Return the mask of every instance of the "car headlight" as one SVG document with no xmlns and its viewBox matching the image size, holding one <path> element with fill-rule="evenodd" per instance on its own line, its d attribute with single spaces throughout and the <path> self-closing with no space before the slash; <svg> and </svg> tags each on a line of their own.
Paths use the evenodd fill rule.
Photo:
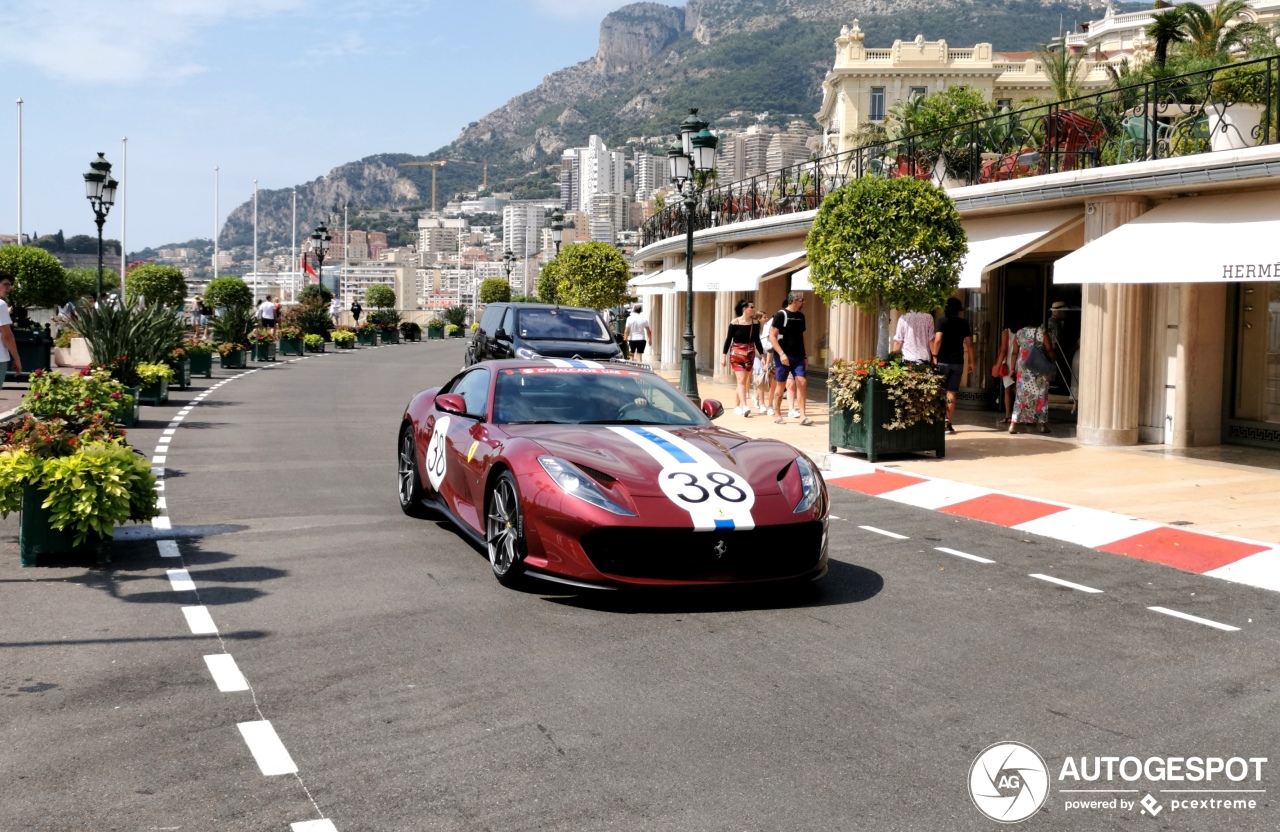
<svg viewBox="0 0 1280 832">
<path fill-rule="evenodd" d="M 797 514 L 811 509 L 820 494 L 821 486 L 818 473 L 810 462 L 803 456 L 798 456 L 795 462 L 801 485 L 801 498 L 793 510 Z"/>
<path fill-rule="evenodd" d="M 528 348 L 522 347 L 515 350 L 515 355 L 517 358 L 530 360 L 533 359 L 538 359 L 542 357 L 537 351 Z"/>
<path fill-rule="evenodd" d="M 538 461 L 546 472 L 565 494 L 575 497 L 595 506 L 621 516 L 638 516 L 633 512 L 616 504 L 606 495 L 596 482 L 568 461 L 550 456 L 539 456 Z"/>
</svg>

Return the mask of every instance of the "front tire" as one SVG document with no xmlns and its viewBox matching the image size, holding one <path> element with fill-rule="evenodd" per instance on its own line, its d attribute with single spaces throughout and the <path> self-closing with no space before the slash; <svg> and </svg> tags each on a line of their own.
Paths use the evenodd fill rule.
<svg viewBox="0 0 1280 832">
<path fill-rule="evenodd" d="M 514 476 L 508 471 L 504 471 L 498 478 L 487 499 L 486 530 L 487 551 L 494 576 L 505 587 L 514 588 L 522 582 L 524 571 L 523 560 L 528 551 L 523 532 L 523 520 L 518 490 Z"/>
<path fill-rule="evenodd" d="M 423 504 L 424 493 L 417 470 L 415 445 L 412 424 L 405 424 L 401 430 L 398 446 L 398 496 L 400 507 L 406 515 L 417 518 L 423 518 L 428 514 Z"/>
</svg>

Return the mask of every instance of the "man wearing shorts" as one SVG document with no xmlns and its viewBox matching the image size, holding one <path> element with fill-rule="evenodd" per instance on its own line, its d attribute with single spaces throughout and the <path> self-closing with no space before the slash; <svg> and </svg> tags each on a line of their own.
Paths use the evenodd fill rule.
<svg viewBox="0 0 1280 832">
<path fill-rule="evenodd" d="M 258 307 L 259 327 L 274 330 L 275 324 L 275 305 L 270 295 L 267 295 L 265 299 Z"/>
<path fill-rule="evenodd" d="M 636 304 L 633 308 L 625 323 L 625 334 L 633 360 L 643 361 L 647 343 L 652 341 L 652 334 L 647 313 L 644 314 L 642 304 Z"/>
<path fill-rule="evenodd" d="M 949 435 L 955 433 L 952 423 L 958 392 L 964 372 L 972 372 L 973 366 L 972 331 L 968 322 L 960 315 L 963 305 L 959 299 L 951 298 L 946 302 L 945 315 L 937 322 L 936 331 L 930 346 L 932 354 L 937 358 L 937 372 L 944 377 L 947 392 L 946 419 L 946 430 Z"/>
<path fill-rule="evenodd" d="M 794 403 L 802 425 L 809 426 L 814 423 L 806 414 L 806 376 L 807 356 L 804 345 L 805 319 L 803 312 L 804 298 L 802 291 L 791 291 L 787 297 L 787 306 L 774 315 L 770 337 L 772 352 L 777 356 L 772 397 L 774 410 L 780 414 L 774 423 L 783 424 L 787 419 L 781 415 L 781 405 L 789 376 L 794 380 Z"/>
</svg>

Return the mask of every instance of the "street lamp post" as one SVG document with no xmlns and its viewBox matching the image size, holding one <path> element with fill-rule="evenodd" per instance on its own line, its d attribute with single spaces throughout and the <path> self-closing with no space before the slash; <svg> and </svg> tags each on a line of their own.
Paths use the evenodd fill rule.
<svg viewBox="0 0 1280 832">
<path fill-rule="evenodd" d="M 317 260 L 317 277 L 319 284 L 323 289 L 323 264 L 331 239 L 326 226 L 322 224 L 316 227 L 310 238 L 312 243 L 312 251 Z M 340 291 L 338 300 L 341 302 Z"/>
<path fill-rule="evenodd" d="M 683 196 L 686 228 L 686 276 L 687 280 L 684 346 L 682 353 L 680 390 L 695 403 L 701 403 L 697 383 L 693 323 L 694 216 L 701 190 L 697 180 L 697 174 L 707 174 L 714 169 L 718 139 L 707 130 L 708 124 L 697 117 L 697 109 L 691 109 L 690 114 L 680 125 L 682 146 L 673 146 L 667 153 L 671 180 Z"/>
<path fill-rule="evenodd" d="M 516 259 L 514 254 L 511 250 L 507 250 L 504 254 L 502 263 L 508 283 L 510 284 L 511 274 L 514 269 L 515 261 Z"/>
<path fill-rule="evenodd" d="M 114 203 L 118 184 L 111 175 L 111 165 L 105 158 L 104 153 L 99 152 L 97 158 L 90 163 L 90 170 L 83 175 L 86 188 L 86 195 L 94 212 L 98 233 L 98 245 L 97 298 L 100 303 L 103 292 L 103 228 L 110 209 Z"/>
<path fill-rule="evenodd" d="M 558 209 L 553 212 L 551 219 L 551 236 L 555 247 L 556 257 L 558 257 L 563 238 L 564 220 L 564 215 L 562 210 Z"/>
</svg>

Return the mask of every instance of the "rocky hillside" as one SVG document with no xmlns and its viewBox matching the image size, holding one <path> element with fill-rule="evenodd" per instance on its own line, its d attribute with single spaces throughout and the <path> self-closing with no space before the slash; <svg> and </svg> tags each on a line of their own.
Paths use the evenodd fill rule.
<svg viewBox="0 0 1280 832">
<path fill-rule="evenodd" d="M 399 207 L 430 202 L 430 168 L 399 168 L 399 162 L 424 159 L 460 159 L 489 163 L 489 181 L 495 190 L 508 190 L 520 197 L 546 197 L 557 193 L 556 166 L 563 148 L 584 145 L 592 132 L 619 146 L 630 138 L 671 134 L 689 106 L 701 106 L 703 115 L 718 126 L 734 126 L 730 113 L 741 112 L 744 124 L 763 112 L 775 123 L 811 118 L 820 103 L 820 82 L 834 60 L 833 42 L 841 26 L 859 17 L 869 46 L 889 46 L 896 39 L 944 37 L 955 46 L 987 41 L 1004 51 L 1030 49 L 1056 35 L 1059 27 L 1100 16 L 1101 0 L 1050 1 L 1046 0 L 688 0 L 683 8 L 648 2 L 630 4 L 608 15 L 601 24 L 598 52 L 590 59 L 546 76 L 539 85 L 464 128 L 454 142 L 423 157 L 387 153 L 344 165 L 299 188 L 299 227 L 309 228 L 345 202 L 366 207 Z M 292 190 L 260 192 L 260 229 L 272 243 L 288 243 Z M 452 163 L 438 169 L 440 198 L 478 187 L 479 167 Z M 243 242 L 251 232 L 251 203 L 234 210 L 223 229 L 223 245 Z"/>
</svg>

